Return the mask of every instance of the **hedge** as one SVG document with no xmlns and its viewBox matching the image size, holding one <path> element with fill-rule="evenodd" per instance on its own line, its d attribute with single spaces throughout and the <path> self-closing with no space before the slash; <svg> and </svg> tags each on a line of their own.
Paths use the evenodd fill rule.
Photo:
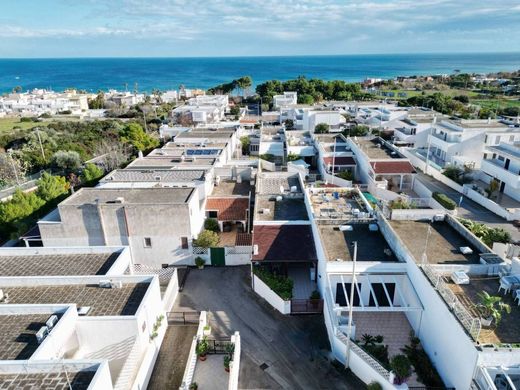
<svg viewBox="0 0 520 390">
<path fill-rule="evenodd" d="M 293 284 L 293 280 L 284 276 L 276 275 L 269 271 L 263 268 L 258 267 L 254 267 L 253 270 L 254 274 L 260 278 L 265 284 L 284 300 L 290 300 L 292 297 Z"/>
<path fill-rule="evenodd" d="M 434 192 L 432 196 L 437 201 L 444 207 L 449 210 L 453 210 L 456 208 L 457 204 L 451 199 L 446 195 L 441 193 L 435 192 Z"/>
</svg>

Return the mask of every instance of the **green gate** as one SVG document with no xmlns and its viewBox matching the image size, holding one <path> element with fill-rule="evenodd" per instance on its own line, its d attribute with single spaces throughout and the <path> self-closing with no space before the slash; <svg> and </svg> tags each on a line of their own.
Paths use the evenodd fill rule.
<svg viewBox="0 0 520 390">
<path fill-rule="evenodd" d="M 218 248 L 210 248 L 211 265 L 216 266 L 225 266 L 225 248 L 221 247 L 216 247 Z"/>
</svg>

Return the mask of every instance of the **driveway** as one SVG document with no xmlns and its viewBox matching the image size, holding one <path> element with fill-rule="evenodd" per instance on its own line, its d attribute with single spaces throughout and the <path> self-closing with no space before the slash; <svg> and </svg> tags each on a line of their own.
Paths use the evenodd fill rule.
<svg viewBox="0 0 520 390">
<path fill-rule="evenodd" d="M 513 241 L 520 241 L 520 231 L 511 223 L 502 218 L 475 202 L 463 195 L 463 199 L 460 207 L 457 207 L 457 216 L 460 217 L 473 220 L 497 228 L 502 228 L 510 233 Z M 444 193 L 459 205 L 460 198 L 462 194 L 456 191 L 437 180 L 421 172 L 418 172 L 417 177 L 421 182 L 431 190 L 437 192 Z"/>
<path fill-rule="evenodd" d="M 183 291 L 178 296 L 174 311 L 188 310 L 209 311 L 212 333 L 215 337 L 229 337 L 235 331 L 240 331 L 242 348 L 239 388 L 244 389 L 362 389 L 366 387 L 355 376 L 347 372 L 342 368 L 337 368 L 329 361 L 330 348 L 322 315 L 284 316 L 276 311 L 252 291 L 250 285 L 250 266 L 238 267 L 207 267 L 203 270 L 193 270 L 189 275 Z"/>
</svg>

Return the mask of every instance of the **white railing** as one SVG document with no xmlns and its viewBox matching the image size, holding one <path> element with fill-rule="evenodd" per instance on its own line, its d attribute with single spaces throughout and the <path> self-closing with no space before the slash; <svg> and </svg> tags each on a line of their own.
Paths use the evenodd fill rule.
<svg viewBox="0 0 520 390">
<path fill-rule="evenodd" d="M 477 384 L 479 389 L 482 390 L 495 390 L 497 389 L 492 379 L 487 370 L 483 367 L 479 367 L 477 370 L 476 374 L 474 379 Z"/>
<path fill-rule="evenodd" d="M 478 340 L 481 329 L 481 322 L 479 318 L 474 317 L 471 314 L 458 299 L 451 289 L 447 285 L 442 278 L 442 276 L 435 271 L 430 265 L 422 265 L 421 267 L 424 273 L 430 281 L 433 286 L 437 291 L 464 327 L 473 338 L 474 340 Z"/>
<path fill-rule="evenodd" d="M 197 361 L 197 356 L 196 349 L 198 340 L 202 339 L 203 335 L 204 328 L 207 324 L 208 320 L 206 311 L 202 311 L 199 318 L 199 323 L 196 336 L 194 336 L 191 346 L 187 362 L 183 376 L 182 383 L 178 390 L 188 390 L 193 380 L 194 374 Z"/>
<path fill-rule="evenodd" d="M 238 383 L 240 367 L 241 345 L 241 341 L 240 336 L 237 330 L 233 336 L 232 336 L 231 340 L 234 344 L 234 350 L 231 368 L 229 378 L 228 390 L 238 390 Z"/>
<path fill-rule="evenodd" d="M 197 247 L 193 246 L 195 247 L 192 248 L 194 256 L 195 255 L 208 255 L 209 253 L 209 248 Z"/>
<path fill-rule="evenodd" d="M 360 347 L 351 339 L 350 345 L 350 349 L 351 349 L 350 353 L 354 353 L 358 356 L 380 375 L 387 380 L 391 379 L 390 378 L 390 372 L 381 365 L 376 359 L 371 356 Z M 348 339 L 340 330 L 336 330 L 336 337 L 345 344 L 347 343 Z"/>
</svg>

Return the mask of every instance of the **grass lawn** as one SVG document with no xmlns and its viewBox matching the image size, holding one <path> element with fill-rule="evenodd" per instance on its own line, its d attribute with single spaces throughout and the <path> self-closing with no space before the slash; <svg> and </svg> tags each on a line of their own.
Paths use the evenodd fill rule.
<svg viewBox="0 0 520 390">
<path fill-rule="evenodd" d="M 472 99 L 469 101 L 473 104 L 481 106 L 483 108 L 488 108 L 493 110 L 497 108 L 516 107 L 520 107 L 520 101 L 517 97 L 517 99 L 495 98 L 489 99 Z"/>
<path fill-rule="evenodd" d="M 20 118 L 0 118 L 0 135 L 4 133 L 8 133 L 12 131 L 14 127 L 18 127 L 24 130 L 30 129 L 37 126 L 45 127 L 48 124 L 45 122 L 20 122 Z"/>
<path fill-rule="evenodd" d="M 461 95 L 465 95 L 471 97 L 477 96 L 478 92 L 468 90 L 456 89 L 449 89 L 445 90 L 424 90 L 425 95 L 429 95 L 440 92 L 445 95 L 452 97 Z M 394 92 L 395 96 L 391 98 L 400 99 L 406 99 L 415 96 L 420 95 L 424 92 L 420 90 L 410 90 L 396 89 L 394 90 L 384 90 L 381 92 Z M 399 97 L 397 93 L 405 93 L 407 97 Z"/>
</svg>

